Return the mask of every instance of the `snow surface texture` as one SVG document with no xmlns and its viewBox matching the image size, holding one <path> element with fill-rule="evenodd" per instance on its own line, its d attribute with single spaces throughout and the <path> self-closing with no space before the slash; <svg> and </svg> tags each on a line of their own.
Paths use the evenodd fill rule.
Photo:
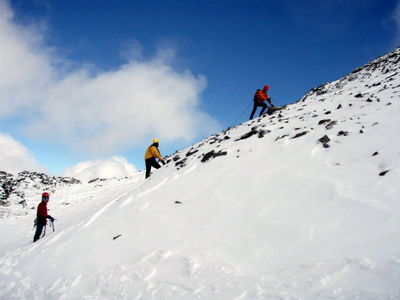
<svg viewBox="0 0 400 300">
<path fill-rule="evenodd" d="M 106 180 L 96 187 L 92 183 L 70 186 L 56 191 L 49 203 L 50 213 L 58 219 L 55 232 L 50 232 L 41 240 L 32 245 L 34 210 L 25 216 L 10 216 L 2 220 L 0 246 L 0 299 L 289 299 L 400 299 L 400 188 L 399 184 L 400 142 L 399 64 L 400 48 L 395 51 L 370 63 L 339 80 L 313 89 L 298 102 L 273 113 L 212 136 L 167 158 L 170 163 L 153 173 L 148 181 L 142 172 L 126 180 Z"/>
</svg>

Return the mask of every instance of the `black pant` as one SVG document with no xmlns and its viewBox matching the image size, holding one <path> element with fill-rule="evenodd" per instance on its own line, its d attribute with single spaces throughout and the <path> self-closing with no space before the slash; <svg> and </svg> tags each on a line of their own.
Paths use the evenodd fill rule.
<svg viewBox="0 0 400 300">
<path fill-rule="evenodd" d="M 260 116 L 264 113 L 267 108 L 267 104 L 264 102 L 262 102 L 254 101 L 253 109 L 250 116 L 250 120 L 252 119 L 255 113 L 257 108 L 260 107 L 262 107 L 261 111 L 259 116 Z"/>
<path fill-rule="evenodd" d="M 150 176 L 151 168 L 152 167 L 159 169 L 161 167 L 157 162 L 155 157 L 153 157 L 145 160 L 146 170 L 146 177 L 144 178 L 148 178 Z"/>
<path fill-rule="evenodd" d="M 42 233 L 43 228 L 46 226 L 46 219 L 42 220 L 41 218 L 38 218 L 36 226 L 36 231 L 34 237 L 33 242 L 35 242 L 39 239 Z"/>
</svg>

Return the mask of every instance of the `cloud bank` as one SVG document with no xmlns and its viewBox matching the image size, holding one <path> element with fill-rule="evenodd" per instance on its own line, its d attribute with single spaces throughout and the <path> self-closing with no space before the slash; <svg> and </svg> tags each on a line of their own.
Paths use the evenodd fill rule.
<svg viewBox="0 0 400 300">
<path fill-rule="evenodd" d="M 110 178 L 115 177 L 119 178 L 133 175 L 137 172 L 136 168 L 132 165 L 128 163 L 126 159 L 122 157 L 115 156 L 108 159 L 80 162 L 76 166 L 70 167 L 64 170 L 61 176 L 73 177 L 78 179 L 83 182 L 87 182 L 93 179 L 100 178 Z"/>
<path fill-rule="evenodd" d="M 45 170 L 35 159 L 29 151 L 20 143 L 7 134 L 0 134 L 0 171 L 4 171 L 13 174 L 17 174 L 17 173 L 25 170 L 30 171 L 35 171 L 44 172 Z"/>
<path fill-rule="evenodd" d="M 12 10 L 6 1 L 0 0 L 0 108 L 0 121 L 6 119 L 21 120 L 19 129 L 31 138 L 41 138 L 45 136 L 48 141 L 57 142 L 79 151 L 85 151 L 91 154 L 107 154 L 140 144 L 155 136 L 163 139 L 164 142 L 175 141 L 189 141 L 201 134 L 205 134 L 217 129 L 218 123 L 199 108 L 200 95 L 206 86 L 205 77 L 193 75 L 190 71 L 176 71 L 172 65 L 173 56 L 169 49 L 161 50 L 152 58 L 148 60 L 139 59 L 140 55 L 135 55 L 123 65 L 108 71 L 93 71 L 93 68 L 83 66 L 79 68 L 71 69 L 62 58 L 57 56 L 55 51 L 44 44 L 45 36 L 36 26 L 22 26 L 15 23 Z"/>
</svg>

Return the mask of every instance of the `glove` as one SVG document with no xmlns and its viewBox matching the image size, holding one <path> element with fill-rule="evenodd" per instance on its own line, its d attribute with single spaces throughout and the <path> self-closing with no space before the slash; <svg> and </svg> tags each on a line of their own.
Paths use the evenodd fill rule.
<svg viewBox="0 0 400 300">
<path fill-rule="evenodd" d="M 52 223 L 53 222 L 56 221 L 54 220 L 56 219 L 51 216 L 48 216 L 48 217 Z"/>
<path fill-rule="evenodd" d="M 163 160 L 161 160 L 162 164 L 165 165 L 167 163 Z"/>
</svg>

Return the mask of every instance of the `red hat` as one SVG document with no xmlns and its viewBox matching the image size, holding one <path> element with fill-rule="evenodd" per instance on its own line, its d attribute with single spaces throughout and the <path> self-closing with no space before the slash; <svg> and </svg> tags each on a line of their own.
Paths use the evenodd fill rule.
<svg viewBox="0 0 400 300">
<path fill-rule="evenodd" d="M 269 90 L 269 86 L 267 85 L 265 85 L 263 89 L 265 90 Z"/>
<path fill-rule="evenodd" d="M 42 195 L 42 197 L 49 197 L 49 193 L 48 192 L 44 192 Z"/>
</svg>

